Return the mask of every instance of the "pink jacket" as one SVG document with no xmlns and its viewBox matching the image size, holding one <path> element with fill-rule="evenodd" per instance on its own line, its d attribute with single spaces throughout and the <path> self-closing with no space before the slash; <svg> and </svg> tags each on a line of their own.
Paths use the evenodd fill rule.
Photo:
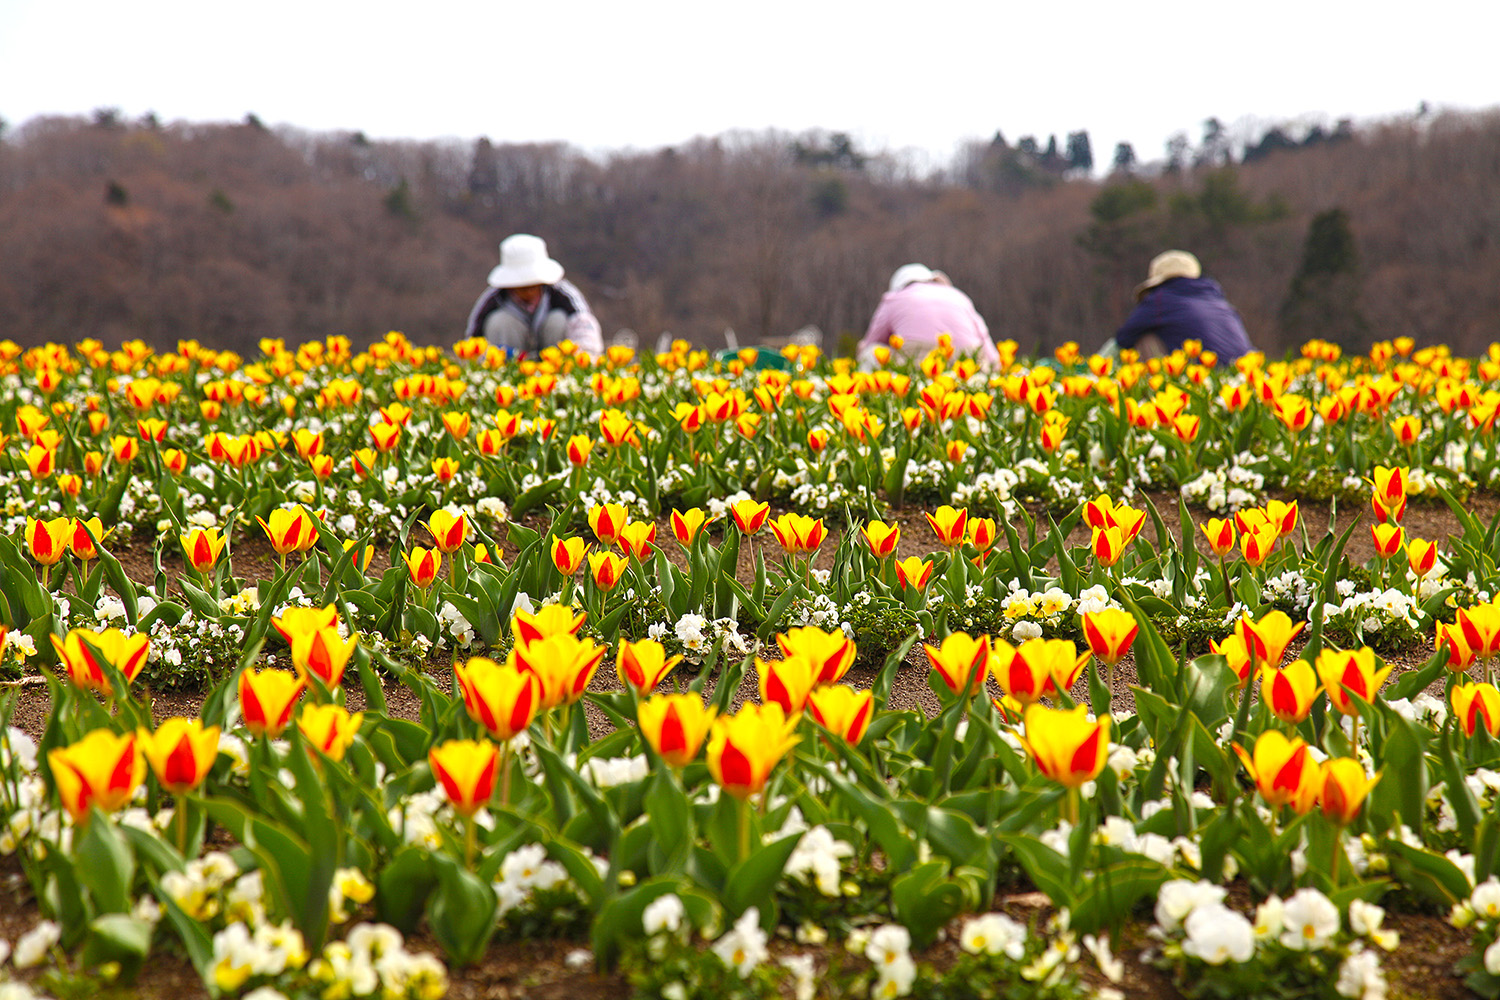
<svg viewBox="0 0 1500 1000">
<path fill-rule="evenodd" d="M 986 365 L 999 365 L 999 356 L 986 324 L 967 295 L 953 287 L 929 282 L 917 282 L 882 297 L 860 346 L 859 357 L 866 360 L 875 346 L 888 343 L 892 335 L 899 335 L 903 340 L 902 354 L 918 358 L 936 346 L 939 333 L 950 334 L 955 352 L 960 355 L 971 354 Z"/>
</svg>

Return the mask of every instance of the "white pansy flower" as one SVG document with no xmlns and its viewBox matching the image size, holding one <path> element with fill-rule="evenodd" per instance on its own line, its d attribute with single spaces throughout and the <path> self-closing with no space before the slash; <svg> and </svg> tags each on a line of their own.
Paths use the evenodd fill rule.
<svg viewBox="0 0 1500 1000">
<path fill-rule="evenodd" d="M 1316 950 L 1327 946 L 1340 928 L 1341 923 L 1339 910 L 1327 897 L 1316 889 L 1304 888 L 1285 901 L 1283 912 L 1284 925 L 1279 940 L 1284 947 L 1295 950 Z"/>
<path fill-rule="evenodd" d="M 1248 961 L 1255 952 L 1255 938 L 1252 924 L 1243 916 L 1219 903 L 1197 907 L 1185 920 L 1184 929 L 1187 936 L 1182 946 L 1184 953 L 1212 965 L 1219 965 L 1229 961 L 1241 963 Z"/>
<path fill-rule="evenodd" d="M 1167 882 L 1160 889 L 1154 914 L 1157 924 L 1167 931 L 1176 930 L 1193 910 L 1199 907 L 1222 903 L 1227 893 L 1224 888 L 1204 881 L 1192 881 L 1179 879 Z"/>
<path fill-rule="evenodd" d="M 966 921 L 960 933 L 960 948 L 972 954 L 984 954 L 995 955 L 1003 953 L 1014 961 L 1018 961 L 1023 957 L 1027 932 L 1024 927 L 1009 917 L 999 913 L 988 913 Z"/>
<path fill-rule="evenodd" d="M 741 978 L 747 978 L 757 965 L 769 958 L 766 933 L 760 928 L 758 908 L 751 906 L 736 922 L 733 928 L 713 945 L 712 949 L 725 965 L 734 969 Z"/>
<path fill-rule="evenodd" d="M 685 914 L 685 908 L 680 898 L 674 893 L 669 893 L 655 900 L 646 907 L 642 917 L 644 931 L 648 936 L 663 932 L 675 933 L 680 927 Z"/>
</svg>

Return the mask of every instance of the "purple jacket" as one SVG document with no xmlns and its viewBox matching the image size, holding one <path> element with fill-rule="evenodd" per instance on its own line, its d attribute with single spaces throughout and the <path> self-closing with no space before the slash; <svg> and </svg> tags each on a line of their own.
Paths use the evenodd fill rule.
<svg viewBox="0 0 1500 1000">
<path fill-rule="evenodd" d="M 1115 341 L 1120 348 L 1133 348 L 1142 337 L 1153 334 L 1160 338 L 1168 351 L 1179 350 L 1187 339 L 1201 340 L 1204 351 L 1214 351 L 1222 365 L 1232 364 L 1239 357 L 1254 350 L 1239 314 L 1227 300 L 1217 282 L 1207 278 L 1173 278 L 1148 291 L 1115 335 Z"/>
</svg>

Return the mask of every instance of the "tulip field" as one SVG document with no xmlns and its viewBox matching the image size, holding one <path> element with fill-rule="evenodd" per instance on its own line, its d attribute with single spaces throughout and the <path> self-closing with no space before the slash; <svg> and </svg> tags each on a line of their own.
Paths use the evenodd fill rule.
<svg viewBox="0 0 1500 1000">
<path fill-rule="evenodd" d="M 1088 357 L 1071 344 L 1040 360 L 1001 344 L 1002 368 L 986 369 L 946 348 L 866 372 L 808 346 L 715 356 L 680 341 L 655 356 L 616 346 L 596 358 L 563 346 L 517 360 L 479 340 L 424 347 L 395 332 L 359 351 L 342 336 L 241 357 L 187 341 L 164 353 L 141 344 L 0 345 L 0 637 L 0 861 L 20 889 L 0 947 L 0 996 L 85 996 L 148 981 L 162 962 L 190 969 L 207 995 L 256 999 L 479 996 L 467 972 L 527 944 L 560 953 L 558 996 L 1047 998 L 1500 996 L 1500 555 L 1497 492 L 1500 343 L 1479 359 L 1397 339 L 1356 355 L 1315 340 L 1284 361 L 1251 355 L 1225 366 L 1193 345 L 1164 359 Z M 21 726 L 17 705 L 46 697 L 38 722 Z"/>
</svg>

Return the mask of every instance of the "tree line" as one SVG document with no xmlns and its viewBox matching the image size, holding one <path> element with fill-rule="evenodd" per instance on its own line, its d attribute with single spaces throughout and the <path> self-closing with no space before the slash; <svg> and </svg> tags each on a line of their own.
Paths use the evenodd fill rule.
<svg viewBox="0 0 1500 1000">
<path fill-rule="evenodd" d="M 808 324 L 823 330 L 829 347 L 861 334 L 893 268 L 915 259 L 945 270 L 973 299 L 996 335 L 1042 351 L 1068 340 L 1097 346 L 1123 321 L 1150 257 L 1169 246 L 1193 250 L 1238 306 L 1256 343 L 1276 353 L 1319 335 L 1358 349 L 1372 340 L 1405 335 L 1475 353 L 1500 336 L 1500 201 L 1492 193 L 1500 162 L 1500 113 L 1420 115 L 1302 135 L 1280 125 L 1234 143 L 1213 119 L 1196 147 L 1181 134 L 1168 141 L 1165 160 L 1143 167 L 1132 150 L 1116 149 L 1109 174 L 1096 180 L 1089 134 L 974 143 L 945 170 L 922 176 L 890 154 L 860 150 L 845 133 L 729 133 L 663 149 L 592 156 L 561 143 L 372 141 L 361 133 L 271 129 L 252 115 L 233 125 L 129 120 L 105 108 L 91 117 L 41 117 L 0 134 L 0 332 L 20 342 L 143 339 L 162 345 L 187 337 L 246 351 L 266 334 L 296 340 L 346 333 L 361 342 L 395 328 L 429 343 L 455 340 L 506 234 L 540 234 L 593 304 L 608 334 L 628 327 L 648 346 L 663 332 L 714 345 L 732 327 L 742 343 L 775 341 Z"/>
</svg>

